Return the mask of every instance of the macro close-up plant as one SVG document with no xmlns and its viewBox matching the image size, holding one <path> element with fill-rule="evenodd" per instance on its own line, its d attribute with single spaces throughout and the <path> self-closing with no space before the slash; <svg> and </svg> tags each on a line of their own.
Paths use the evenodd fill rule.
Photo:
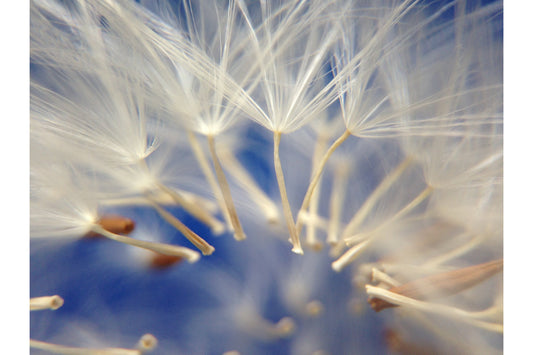
<svg viewBox="0 0 533 355">
<path fill-rule="evenodd" d="M 492 0 L 30 0 L 30 354 L 355 354 L 503 354 L 503 1 Z"/>
</svg>

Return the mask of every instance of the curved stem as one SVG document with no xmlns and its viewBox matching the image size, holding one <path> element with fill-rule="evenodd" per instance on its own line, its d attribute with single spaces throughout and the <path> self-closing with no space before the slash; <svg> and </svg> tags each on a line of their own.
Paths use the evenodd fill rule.
<svg viewBox="0 0 533 355">
<path fill-rule="evenodd" d="M 299 235 L 303 226 L 300 216 L 301 211 L 307 210 L 309 206 L 310 201 L 314 191 L 319 181 L 325 166 L 327 162 L 331 156 L 335 151 L 351 134 L 347 129 L 330 147 L 318 165 L 317 170 L 313 172 L 313 176 L 310 183 L 302 204 L 298 213 L 298 219 L 296 223 L 296 231 L 298 235 Z"/>
<path fill-rule="evenodd" d="M 320 134 L 315 145 L 312 162 L 312 173 L 316 171 L 320 161 L 320 157 L 324 155 L 326 150 L 329 136 Z M 318 241 L 316 236 L 317 232 L 315 223 L 306 223 L 306 245 L 316 251 L 320 251 L 322 248 L 322 243 Z M 315 189 L 315 193 L 312 195 L 309 207 L 309 216 L 314 219 L 318 214 L 318 210 L 321 191 L 322 178 L 320 178 Z M 311 183 L 312 177 L 311 175 L 310 183 Z M 305 221 L 300 222 L 305 224 Z"/>
</svg>

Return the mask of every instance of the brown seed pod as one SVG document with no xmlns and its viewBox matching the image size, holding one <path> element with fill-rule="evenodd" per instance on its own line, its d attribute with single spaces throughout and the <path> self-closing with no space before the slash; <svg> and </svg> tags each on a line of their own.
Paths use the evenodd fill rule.
<svg viewBox="0 0 533 355">
<path fill-rule="evenodd" d="M 97 224 L 106 230 L 110 232 L 115 234 L 128 235 L 134 230 L 135 226 L 135 222 L 131 219 L 123 216 L 115 215 L 105 215 L 100 218 L 97 222 Z M 92 238 L 97 238 L 102 236 L 97 233 L 90 232 L 85 237 Z"/>
<path fill-rule="evenodd" d="M 166 269 L 174 265 L 183 261 L 183 258 L 176 256 L 172 256 L 161 254 L 155 254 L 152 258 L 150 262 L 150 268 L 155 269 Z"/>
</svg>

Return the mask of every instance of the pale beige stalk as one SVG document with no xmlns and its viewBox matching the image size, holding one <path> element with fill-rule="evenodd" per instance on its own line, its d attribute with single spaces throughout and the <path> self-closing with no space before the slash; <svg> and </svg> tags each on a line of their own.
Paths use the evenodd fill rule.
<svg viewBox="0 0 533 355">
<path fill-rule="evenodd" d="M 176 246 L 160 243 L 144 241 L 128 237 L 123 236 L 109 232 L 98 225 L 94 225 L 90 228 L 93 232 L 101 235 L 109 239 L 122 243 L 138 247 L 166 255 L 177 256 L 185 259 L 192 263 L 198 261 L 200 255 L 196 251 L 183 247 Z"/>
<path fill-rule="evenodd" d="M 303 254 L 303 250 L 301 246 L 300 240 L 296 229 L 290 205 L 287 194 L 284 176 L 279 155 L 279 146 L 280 142 L 281 134 L 280 132 L 274 132 L 274 163 L 276 175 L 280 192 L 280 196 L 282 201 L 283 210 L 288 229 L 289 230 L 290 240 L 293 246 L 292 251 L 297 254 Z"/>
<path fill-rule="evenodd" d="M 41 310 L 56 310 L 60 308 L 64 304 L 64 300 L 58 295 L 52 296 L 47 296 L 31 298 L 30 301 L 30 311 Z"/>
<path fill-rule="evenodd" d="M 210 255 L 214 252 L 215 248 L 213 247 L 202 238 L 184 224 L 177 218 L 161 207 L 155 203 L 153 203 L 153 207 L 163 219 L 173 226 L 179 231 L 193 244 L 201 251 L 203 255 Z"/>
<path fill-rule="evenodd" d="M 229 185 L 217 154 L 215 146 L 214 137 L 208 134 L 207 138 L 210 152 L 215 170 L 216 175 L 225 203 L 230 218 L 231 224 L 234 230 L 234 239 L 241 241 L 247 238 L 243 230 L 234 204 Z"/>
</svg>

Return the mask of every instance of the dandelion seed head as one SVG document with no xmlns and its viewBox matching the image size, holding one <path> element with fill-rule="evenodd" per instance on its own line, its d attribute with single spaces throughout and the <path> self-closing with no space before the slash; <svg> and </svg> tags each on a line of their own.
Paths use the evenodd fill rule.
<svg viewBox="0 0 533 355">
<path fill-rule="evenodd" d="M 381 0 L 208 1 L 130 0 L 33 0 L 30 5 L 30 141 L 30 212 L 32 296 L 61 295 L 66 304 L 56 312 L 31 312 L 32 348 L 79 352 L 86 348 L 112 352 L 181 354 L 210 353 L 272 354 L 401 353 L 501 353 L 503 325 L 502 237 L 503 223 L 503 91 L 502 2 Z M 106 238 L 82 238 L 92 233 Z M 494 273 L 483 268 L 496 265 Z"/>
</svg>

